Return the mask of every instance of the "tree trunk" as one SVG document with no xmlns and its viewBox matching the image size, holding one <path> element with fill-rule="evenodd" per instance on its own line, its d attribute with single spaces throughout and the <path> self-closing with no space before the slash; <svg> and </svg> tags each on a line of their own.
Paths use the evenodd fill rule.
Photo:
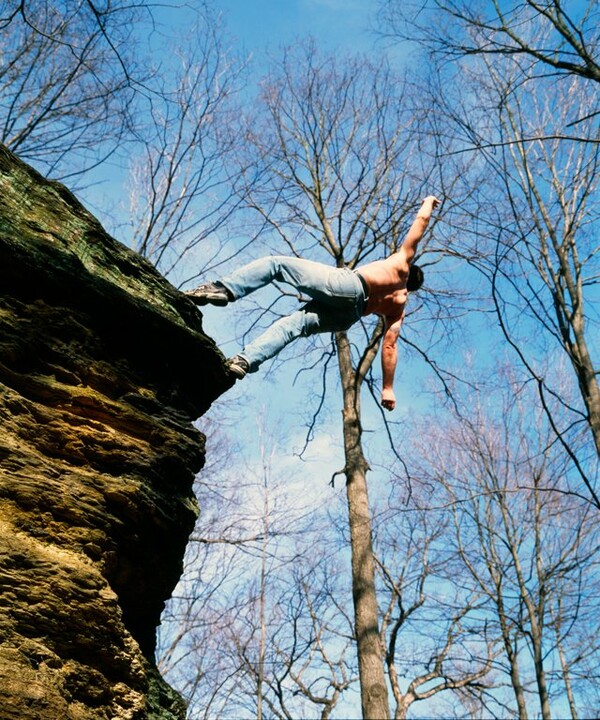
<svg viewBox="0 0 600 720">
<path fill-rule="evenodd" d="M 496 594 L 497 600 L 496 605 L 498 613 L 503 642 L 509 664 L 511 684 L 514 692 L 518 713 L 518 720 L 527 720 L 528 716 L 524 690 L 520 677 L 516 639 L 514 640 L 515 646 L 513 647 L 511 635 L 508 627 L 507 618 L 504 605 L 502 583 L 496 580 Z"/>
<path fill-rule="evenodd" d="M 537 626 L 532 627 L 532 641 L 534 653 L 534 663 L 536 679 L 540 701 L 541 709 L 541 713 L 543 720 L 551 720 L 551 714 L 549 698 L 546 682 L 541 643 L 541 635 Z"/>
<path fill-rule="evenodd" d="M 573 330 L 575 337 L 575 342 L 567 349 L 576 374 L 584 403 L 588 412 L 588 421 L 591 428 L 597 452 L 600 457 L 600 391 L 597 378 L 597 374 L 592 362 L 583 330 L 583 318 L 579 312 L 573 323 Z"/>
<path fill-rule="evenodd" d="M 555 627 L 557 642 L 557 646 L 563 677 L 572 720 L 578 720 L 578 716 L 570 678 L 570 671 L 568 662 L 565 656 L 564 650 L 560 634 L 560 626 Z"/>
<path fill-rule="evenodd" d="M 551 712 L 543 659 L 543 640 L 544 616 L 543 609 L 540 604 L 536 607 L 528 589 L 518 552 L 518 542 L 515 540 L 512 525 L 507 508 L 501 494 L 500 497 L 500 507 L 507 536 L 509 540 L 509 549 L 512 556 L 520 597 L 526 609 L 530 627 L 529 634 L 531 640 L 534 663 L 535 673 L 543 720 L 551 720 Z M 537 506 L 537 493 L 536 496 L 536 516 L 535 520 L 536 544 L 536 553 L 539 552 L 539 516 Z M 538 566 L 538 577 L 541 577 L 541 571 Z"/>
<path fill-rule="evenodd" d="M 355 631 L 357 646 L 363 718 L 371 720 L 387 720 L 389 716 L 388 698 L 383 665 L 383 655 L 379 632 L 373 554 L 371 540 L 371 526 L 366 479 L 368 466 L 362 450 L 359 399 L 356 377 L 352 364 L 350 347 L 346 333 L 336 333 L 336 340 L 344 400 L 343 427 L 345 454 L 345 467 L 352 559 L 352 578 L 355 615 Z"/>
<path fill-rule="evenodd" d="M 517 660 L 517 655 L 513 650 L 509 639 L 505 637 L 504 643 L 509 662 L 511 683 L 513 688 L 517 705 L 519 720 L 527 720 L 527 709 L 525 700 L 524 689 L 520 679 L 520 675 Z"/>
</svg>

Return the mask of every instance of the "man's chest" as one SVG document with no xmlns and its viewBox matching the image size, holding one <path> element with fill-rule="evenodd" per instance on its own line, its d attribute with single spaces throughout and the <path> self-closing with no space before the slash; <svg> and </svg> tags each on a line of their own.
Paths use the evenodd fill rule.
<svg viewBox="0 0 600 720">
<path fill-rule="evenodd" d="M 388 317 L 399 317 L 403 313 L 407 300 L 408 292 L 404 289 L 389 293 L 372 296 L 369 299 L 369 308 L 371 312 Z"/>
</svg>

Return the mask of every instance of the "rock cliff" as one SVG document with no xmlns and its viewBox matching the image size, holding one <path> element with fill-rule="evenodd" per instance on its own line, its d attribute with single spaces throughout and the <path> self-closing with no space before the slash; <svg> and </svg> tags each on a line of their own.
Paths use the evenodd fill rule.
<svg viewBox="0 0 600 720">
<path fill-rule="evenodd" d="M 161 612 L 181 573 L 184 548 L 198 511 L 191 484 L 204 459 L 204 437 L 191 425 L 230 384 L 220 352 L 202 330 L 200 312 L 145 261 L 106 234 L 100 225 L 62 185 L 47 181 L 0 145 L 0 718 L 23 720 L 185 718 L 182 700 L 161 678 L 154 665 L 155 631 Z"/>
</svg>

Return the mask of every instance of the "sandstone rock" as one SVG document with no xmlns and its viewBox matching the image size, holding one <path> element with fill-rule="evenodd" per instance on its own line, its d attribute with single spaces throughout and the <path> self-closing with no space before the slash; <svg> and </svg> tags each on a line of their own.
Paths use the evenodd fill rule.
<svg viewBox="0 0 600 720">
<path fill-rule="evenodd" d="M 201 313 L 148 263 L 106 234 L 100 225 L 63 186 L 44 179 L 0 146 L 0 525 L 0 718 L 23 720 L 185 718 L 182 700 L 162 679 L 153 664 L 155 633 L 161 612 L 181 573 L 184 548 L 198 511 L 191 484 L 204 459 L 204 437 L 191 425 L 230 384 L 221 353 L 202 330 Z"/>
</svg>

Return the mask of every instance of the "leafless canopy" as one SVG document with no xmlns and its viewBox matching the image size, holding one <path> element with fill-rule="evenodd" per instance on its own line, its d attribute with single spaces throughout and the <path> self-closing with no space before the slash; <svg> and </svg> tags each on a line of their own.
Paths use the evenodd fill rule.
<svg viewBox="0 0 600 720">
<path fill-rule="evenodd" d="M 6 0 L 0 12 L 0 41 L 2 45 L 2 61 L 0 65 L 0 140 L 20 156 L 35 163 L 48 174 L 63 178 L 82 172 L 109 156 L 126 136 L 129 129 L 134 91 L 148 79 L 147 70 L 139 67 L 134 58 L 136 46 L 134 27 L 137 22 L 148 19 L 147 10 L 141 5 L 121 0 L 97 2 L 90 0 L 68 0 L 58 3 L 47 0 Z"/>
</svg>

